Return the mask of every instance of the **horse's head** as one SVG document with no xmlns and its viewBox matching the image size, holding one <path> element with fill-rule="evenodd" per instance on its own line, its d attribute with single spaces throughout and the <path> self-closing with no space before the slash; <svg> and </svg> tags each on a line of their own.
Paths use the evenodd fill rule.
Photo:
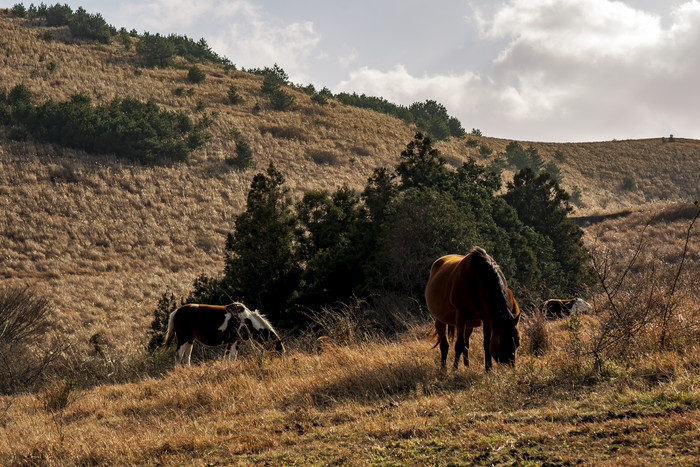
<svg viewBox="0 0 700 467">
<path fill-rule="evenodd" d="M 520 316 L 520 310 L 513 296 L 512 292 L 509 288 L 507 291 L 510 299 L 510 313 L 506 314 L 504 321 L 494 326 L 490 344 L 491 355 L 497 363 L 505 363 L 515 367 L 516 353 L 519 346 L 521 337 L 518 327 Z"/>
<path fill-rule="evenodd" d="M 271 328 L 258 332 L 255 338 L 260 344 L 266 347 L 271 350 L 273 349 L 280 354 L 286 353 L 286 350 L 282 341 L 282 340 L 275 330 Z"/>
<path fill-rule="evenodd" d="M 240 321 L 242 326 L 238 332 L 245 338 L 251 338 L 266 348 L 282 353 L 286 351 L 283 343 L 279 335 L 264 315 L 257 311 L 251 311 L 239 302 L 228 306 L 230 308 L 236 306 L 238 311 Z"/>
</svg>

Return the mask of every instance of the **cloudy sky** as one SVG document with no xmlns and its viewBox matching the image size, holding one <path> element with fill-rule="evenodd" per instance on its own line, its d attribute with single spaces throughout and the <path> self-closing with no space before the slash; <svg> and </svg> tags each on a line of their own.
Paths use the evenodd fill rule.
<svg viewBox="0 0 700 467">
<path fill-rule="evenodd" d="M 99 13 L 112 25 L 142 32 L 184 34 L 196 40 L 203 37 L 212 48 L 241 68 L 281 65 L 295 83 L 382 97 L 402 105 L 431 98 L 445 105 L 451 115 L 458 117 L 467 131 L 477 127 L 484 135 L 534 141 L 588 141 L 669 136 L 700 138 L 700 0 L 429 0 L 356 0 L 349 2 L 326 0 L 59 0 L 75 8 L 82 6 L 91 13 Z M 0 0 L 9 7 L 18 2 Z"/>
</svg>

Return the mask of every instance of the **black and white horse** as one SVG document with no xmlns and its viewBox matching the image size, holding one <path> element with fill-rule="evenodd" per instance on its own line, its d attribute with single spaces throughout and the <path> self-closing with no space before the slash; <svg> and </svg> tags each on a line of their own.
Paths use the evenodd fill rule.
<svg viewBox="0 0 700 467">
<path fill-rule="evenodd" d="M 284 346 L 278 334 L 266 318 L 257 311 L 251 311 L 243 303 L 235 302 L 225 306 L 194 304 L 187 304 L 174 311 L 170 314 L 166 339 L 163 345 L 163 350 L 168 349 L 174 337 L 177 337 L 176 363 L 190 364 L 192 350 L 194 341 L 198 341 L 204 345 L 213 347 L 226 344 L 225 357 L 231 358 L 237 356 L 237 343 L 241 340 L 254 340 L 281 353 L 285 351 Z"/>
<path fill-rule="evenodd" d="M 559 299 L 551 299 L 546 301 L 539 306 L 539 311 L 543 312 L 547 318 L 551 319 L 562 318 L 585 310 L 591 308 L 590 304 L 580 298 L 576 298 L 574 299 L 565 300 Z"/>
</svg>

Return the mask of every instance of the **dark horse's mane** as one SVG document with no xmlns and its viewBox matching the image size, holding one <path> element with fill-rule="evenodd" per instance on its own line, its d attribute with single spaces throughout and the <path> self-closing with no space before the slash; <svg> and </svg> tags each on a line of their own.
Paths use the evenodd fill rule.
<svg viewBox="0 0 700 467">
<path fill-rule="evenodd" d="M 476 247 L 468 254 L 472 259 L 472 264 L 484 279 L 482 284 L 486 285 L 485 292 L 487 298 L 489 302 L 498 304 L 498 312 L 504 312 L 504 316 L 498 316 L 503 319 L 513 319 L 510 299 L 507 292 L 507 282 L 500 268 L 490 256 L 481 247 Z"/>
</svg>

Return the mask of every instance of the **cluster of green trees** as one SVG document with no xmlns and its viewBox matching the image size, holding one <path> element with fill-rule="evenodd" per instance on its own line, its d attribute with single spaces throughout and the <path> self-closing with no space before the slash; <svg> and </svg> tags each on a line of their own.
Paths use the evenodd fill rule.
<svg viewBox="0 0 700 467">
<path fill-rule="evenodd" d="M 435 140 L 441 140 L 452 136 L 461 137 L 465 134 L 465 130 L 457 118 L 449 116 L 445 107 L 441 104 L 433 100 L 428 100 L 414 103 L 407 107 L 391 103 L 383 98 L 356 94 L 341 93 L 334 96 L 339 102 L 356 107 L 369 109 L 397 117 L 407 123 L 415 123 L 419 130 Z"/>
<path fill-rule="evenodd" d="M 175 112 L 161 109 L 152 101 L 142 102 L 136 99 L 115 97 L 111 102 L 94 106 L 90 97 L 83 94 L 74 94 L 69 101 L 57 102 L 50 100 L 38 105 L 33 103 L 31 91 L 25 86 L 20 84 L 8 91 L 0 88 L 0 124 L 10 126 L 10 137 L 16 139 L 26 139 L 28 131 L 38 141 L 58 144 L 94 153 L 107 153 L 143 162 L 163 160 L 187 161 L 191 151 L 201 147 L 209 136 L 200 128 L 194 125 L 191 119 L 182 111 Z"/>
<path fill-rule="evenodd" d="M 296 99 L 293 95 L 283 89 L 283 86 L 287 86 L 290 84 L 288 75 L 284 70 L 275 63 L 272 68 L 268 67 L 261 69 L 248 70 L 249 72 L 263 76 L 263 82 L 261 86 L 261 92 L 268 97 L 270 103 L 275 110 L 288 110 L 294 103 Z"/>
<path fill-rule="evenodd" d="M 271 164 L 266 172 L 257 174 L 252 181 L 245 211 L 237 217 L 234 231 L 227 236 L 224 271 L 217 277 L 200 276 L 196 281 L 188 301 L 211 303 L 228 303 L 236 298 L 262 310 L 282 325 L 298 324 L 305 309 L 317 310 L 325 305 L 392 292 L 422 299 L 423 289 L 432 261 L 445 253 L 465 253 L 474 245 L 482 246 L 497 260 L 513 289 L 534 300 L 543 295 L 569 295 L 581 292 L 590 282 L 591 277 L 585 265 L 587 254 L 583 246 L 581 229 L 566 216 L 571 209 L 567 195 L 547 172 L 536 173 L 528 168 L 518 172 L 503 195 L 497 194 L 502 184 L 500 176 L 471 160 L 456 170 L 450 169 L 429 138 L 419 133 L 401 154 L 401 161 L 393 170 L 377 168 L 360 194 L 343 187 L 334 192 L 310 191 L 296 204 L 292 202 L 282 174 Z"/>
<path fill-rule="evenodd" d="M 26 9 L 22 3 L 13 5 L 11 12 L 14 16 L 45 21 L 46 25 L 51 27 L 68 26 L 73 36 L 79 38 L 93 40 L 106 44 L 111 42 L 112 37 L 120 35 L 125 44 L 130 47 L 131 42 L 128 36 L 138 36 L 135 30 L 128 34 L 123 28 L 119 33 L 114 26 L 108 24 L 100 14 L 91 14 L 81 7 L 74 11 L 66 4 L 56 4 L 49 6 L 42 3 L 38 6 L 32 4 Z M 231 65 L 229 61 L 214 53 L 203 38 L 197 41 L 182 35 L 171 34 L 167 36 L 145 32 L 141 37 L 136 46 L 136 51 L 147 66 L 169 66 L 175 56 L 180 56 L 191 62 L 211 62 Z"/>
<path fill-rule="evenodd" d="M 101 43 L 109 43 L 112 36 L 117 34 L 116 28 L 108 24 L 100 14 L 91 14 L 81 7 L 74 11 L 66 4 L 56 4 L 49 7 L 42 3 L 38 7 L 33 4 L 27 9 L 21 4 L 15 4 L 11 11 L 14 16 L 21 17 L 28 17 L 32 19 L 40 19 L 46 21 L 47 26 L 68 26 L 74 37 L 96 40 Z"/>
<path fill-rule="evenodd" d="M 560 168 L 553 162 L 545 162 L 537 149 L 532 146 L 524 149 L 518 141 L 513 141 L 508 144 L 504 153 L 498 154 L 490 164 L 490 168 L 499 173 L 507 164 L 517 170 L 521 170 L 529 167 L 534 173 L 545 172 L 558 182 L 562 179 Z M 562 160 L 566 157 L 559 152 L 554 154 L 556 158 Z M 490 149 L 486 155 L 482 150 L 481 154 L 487 156 L 491 154 Z M 467 142 L 473 141 L 473 144 L 477 144 L 476 140 L 471 139 Z"/>
<path fill-rule="evenodd" d="M 136 45 L 136 50 L 146 66 L 151 67 L 166 67 L 172 65 L 175 56 L 180 56 L 191 62 L 206 62 L 221 63 L 227 65 L 231 65 L 228 60 L 219 56 L 211 50 L 205 39 L 203 38 L 196 42 L 190 38 L 184 36 L 172 34 L 165 36 L 158 33 L 152 34 L 146 32 L 140 38 Z"/>
</svg>

